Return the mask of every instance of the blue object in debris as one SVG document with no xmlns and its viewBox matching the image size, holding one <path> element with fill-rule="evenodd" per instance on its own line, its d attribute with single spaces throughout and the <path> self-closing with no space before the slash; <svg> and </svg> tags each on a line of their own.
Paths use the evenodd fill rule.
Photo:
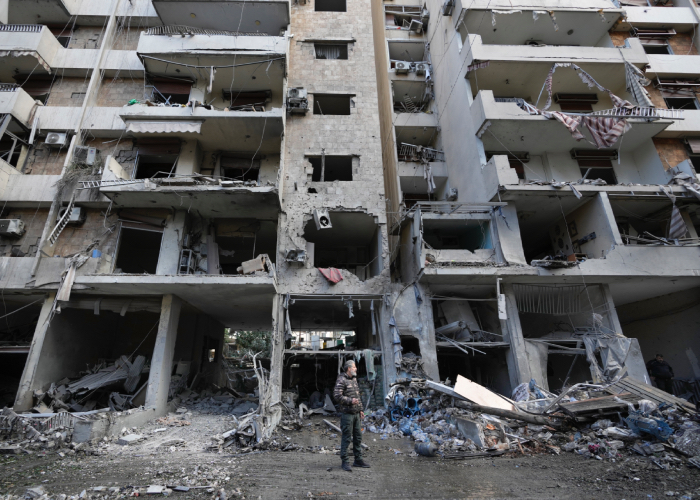
<svg viewBox="0 0 700 500">
<path fill-rule="evenodd" d="M 97 258 L 101 257 L 102 253 L 101 251 L 97 249 L 93 249 L 92 254 L 92 258 Z"/>
<path fill-rule="evenodd" d="M 653 418 L 649 417 L 645 417 L 643 413 L 639 411 L 629 412 L 629 414 L 625 421 L 630 429 L 637 434 L 641 434 L 643 433 L 651 435 L 662 441 L 666 441 L 673 433 L 673 431 L 669 425 L 662 419 Z"/>
</svg>

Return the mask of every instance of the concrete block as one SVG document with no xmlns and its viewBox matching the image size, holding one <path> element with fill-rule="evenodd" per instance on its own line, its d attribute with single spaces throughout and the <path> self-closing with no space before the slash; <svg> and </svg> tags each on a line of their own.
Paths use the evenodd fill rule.
<svg viewBox="0 0 700 500">
<path fill-rule="evenodd" d="M 455 422 L 457 428 L 464 438 L 471 439 L 477 446 L 482 447 L 486 446 L 486 441 L 482 425 L 475 421 L 460 417 L 456 417 Z"/>
<path fill-rule="evenodd" d="M 258 271 L 264 271 L 264 266 L 262 257 L 258 256 L 257 258 L 247 261 L 243 262 L 241 266 L 238 270 L 243 274 L 249 274 Z"/>
<path fill-rule="evenodd" d="M 125 436 L 121 437 L 118 441 L 118 444 L 121 445 L 126 446 L 134 444 L 141 440 L 143 436 L 134 434 L 132 434 Z"/>
</svg>

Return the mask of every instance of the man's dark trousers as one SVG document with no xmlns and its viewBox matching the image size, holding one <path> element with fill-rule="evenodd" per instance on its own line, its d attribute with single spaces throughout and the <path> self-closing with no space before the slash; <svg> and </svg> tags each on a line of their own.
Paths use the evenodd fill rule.
<svg viewBox="0 0 700 500">
<path fill-rule="evenodd" d="M 657 377 L 656 376 L 655 381 L 659 389 L 663 390 L 671 394 L 673 394 L 673 383 L 672 378 L 663 378 Z"/>
<path fill-rule="evenodd" d="M 359 413 L 353 414 L 343 413 L 341 419 L 342 440 L 341 443 L 341 458 L 342 462 L 348 462 L 348 449 L 352 440 L 354 457 L 356 461 L 362 460 L 361 439 L 362 441 L 361 426 L 361 419 Z"/>
</svg>

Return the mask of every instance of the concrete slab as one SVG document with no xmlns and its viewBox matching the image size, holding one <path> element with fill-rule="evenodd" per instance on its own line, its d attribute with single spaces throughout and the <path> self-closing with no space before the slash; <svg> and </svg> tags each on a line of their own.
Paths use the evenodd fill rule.
<svg viewBox="0 0 700 500">
<path fill-rule="evenodd" d="M 136 443 L 142 439 L 143 437 L 142 435 L 132 434 L 130 435 L 124 436 L 119 439 L 117 443 L 118 444 L 124 446 L 132 445 Z"/>
</svg>

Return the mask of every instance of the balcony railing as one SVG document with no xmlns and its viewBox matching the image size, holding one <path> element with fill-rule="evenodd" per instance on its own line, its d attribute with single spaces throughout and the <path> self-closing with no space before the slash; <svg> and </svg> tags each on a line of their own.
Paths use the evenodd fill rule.
<svg viewBox="0 0 700 500">
<path fill-rule="evenodd" d="M 22 25 L 18 24 L 12 25 L 0 25 L 0 32 L 33 32 L 37 33 L 42 31 L 43 25 L 32 25 L 26 24 Z"/>
<path fill-rule="evenodd" d="M 16 90 L 20 88 L 18 84 L 12 84 L 0 83 L 0 92 L 13 92 L 18 91 Z"/>
<path fill-rule="evenodd" d="M 581 116 L 592 116 L 622 118 L 643 118 L 649 120 L 669 119 L 676 120 L 683 120 L 683 110 L 677 109 L 666 109 L 647 107 L 640 107 L 628 108 L 620 107 L 616 108 L 594 111 L 586 113 L 566 112 L 563 114 Z M 544 113 L 521 98 L 495 98 L 494 102 L 511 102 L 515 103 L 522 109 L 532 115 L 539 115 Z"/>
<path fill-rule="evenodd" d="M 264 32 L 238 32 L 191 27 L 180 25 L 171 25 L 169 26 L 159 26 L 150 28 L 146 31 L 146 35 L 174 36 L 192 36 L 196 35 L 219 36 L 270 36 Z"/>
<path fill-rule="evenodd" d="M 398 151 L 399 161 L 424 161 L 431 162 L 436 161 L 441 162 L 445 161 L 444 152 L 422 146 L 418 146 L 404 143 L 401 143 Z"/>
</svg>

